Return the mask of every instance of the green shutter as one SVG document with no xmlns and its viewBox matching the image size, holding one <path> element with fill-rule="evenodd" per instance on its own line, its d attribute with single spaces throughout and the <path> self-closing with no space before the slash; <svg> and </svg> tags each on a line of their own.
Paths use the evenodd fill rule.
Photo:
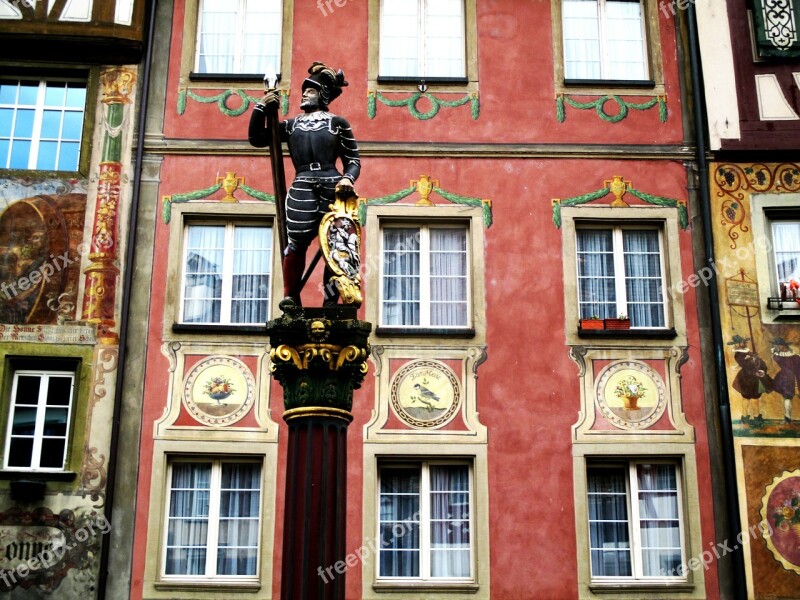
<svg viewBox="0 0 800 600">
<path fill-rule="evenodd" d="M 753 0 L 754 21 L 758 54 L 761 57 L 800 57 L 800 40 L 797 35 L 800 28 L 800 21 L 798 17 L 798 8 L 796 0 Z"/>
</svg>

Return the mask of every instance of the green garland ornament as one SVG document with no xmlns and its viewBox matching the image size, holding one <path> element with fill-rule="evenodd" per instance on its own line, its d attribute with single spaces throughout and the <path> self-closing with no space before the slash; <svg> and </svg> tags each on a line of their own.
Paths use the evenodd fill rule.
<svg viewBox="0 0 800 600">
<path fill-rule="evenodd" d="M 668 115 L 665 96 L 660 95 L 641 103 L 629 102 L 616 95 L 606 95 L 592 101 L 580 102 L 563 94 L 557 94 L 556 99 L 556 115 L 558 122 L 562 123 L 566 120 L 565 103 L 574 108 L 583 110 L 594 109 L 601 120 L 611 123 L 617 123 L 626 118 L 630 109 L 645 111 L 657 105 L 659 109 L 659 116 L 661 123 L 666 122 Z M 607 113 L 604 109 L 607 102 L 617 103 L 619 113 L 612 115 Z"/>
<path fill-rule="evenodd" d="M 241 89 L 231 89 L 225 90 L 213 96 L 206 97 L 198 95 L 188 88 L 184 88 L 179 91 L 177 109 L 179 116 L 185 113 L 187 105 L 187 99 L 190 98 L 198 102 L 206 104 L 217 103 L 220 111 L 226 116 L 233 117 L 237 117 L 247 112 L 250 107 L 251 103 L 256 103 L 262 98 L 251 96 Z M 280 90 L 281 112 L 285 116 L 288 112 L 289 106 L 288 93 L 286 90 Z M 233 109 L 228 107 L 227 102 L 233 96 L 238 96 L 241 100 L 241 105 L 237 108 Z"/>
<path fill-rule="evenodd" d="M 434 185 L 430 190 L 437 193 L 447 200 L 455 204 L 470 206 L 474 207 L 481 206 L 483 211 L 483 221 L 486 228 L 490 228 L 493 223 L 492 205 L 490 200 L 473 197 L 469 197 L 446 191 Z M 385 205 L 395 203 L 417 191 L 417 185 L 413 184 L 410 187 L 381 197 L 368 199 L 359 203 L 359 219 L 361 223 L 365 223 L 367 206 L 370 205 Z"/>
<path fill-rule="evenodd" d="M 451 101 L 440 99 L 427 92 L 417 92 L 408 98 L 396 100 L 386 98 L 380 91 L 369 91 L 368 95 L 367 110 L 369 118 L 375 119 L 378 101 L 389 107 L 407 107 L 411 115 L 418 120 L 428 120 L 436 116 L 442 107 L 453 108 L 469 103 L 472 119 L 477 120 L 480 113 L 479 95 L 475 92 L 469 92 L 462 98 Z M 417 104 L 423 97 L 431 103 L 431 109 L 423 113 L 417 108 Z"/>
<path fill-rule="evenodd" d="M 633 188 L 628 185 L 625 189 L 626 192 L 643 201 L 649 204 L 672 208 L 677 208 L 679 225 L 684 230 L 688 228 L 688 214 L 685 202 L 670 198 L 652 195 Z M 612 191 L 608 187 L 604 187 L 598 190 L 581 195 L 565 199 L 553 199 L 552 204 L 553 215 L 552 219 L 556 227 L 560 228 L 562 224 L 561 209 L 564 206 L 575 206 L 598 200 Z"/>
<path fill-rule="evenodd" d="M 173 203 L 183 203 L 206 198 L 212 195 L 221 189 L 223 184 L 221 182 L 204 189 L 172 195 L 166 195 L 162 197 L 162 217 L 165 224 L 169 224 L 171 220 L 171 209 Z M 273 203 L 275 203 L 275 196 L 261 191 L 241 183 L 237 186 L 248 195 L 257 200 Z"/>
</svg>

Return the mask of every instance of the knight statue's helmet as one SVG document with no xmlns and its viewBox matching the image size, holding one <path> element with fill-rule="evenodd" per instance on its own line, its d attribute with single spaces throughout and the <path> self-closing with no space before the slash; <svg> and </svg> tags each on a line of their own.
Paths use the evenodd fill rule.
<svg viewBox="0 0 800 600">
<path fill-rule="evenodd" d="M 314 87 L 319 91 L 321 103 L 326 107 L 342 93 L 342 88 L 348 85 L 343 72 L 340 68 L 337 72 L 320 62 L 314 62 L 308 71 L 310 76 L 305 78 L 302 85 L 303 90 L 309 87 Z"/>
</svg>

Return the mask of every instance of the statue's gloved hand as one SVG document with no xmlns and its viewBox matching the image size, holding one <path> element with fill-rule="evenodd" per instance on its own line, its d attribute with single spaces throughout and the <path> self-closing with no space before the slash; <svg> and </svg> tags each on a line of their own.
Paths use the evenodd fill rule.
<svg viewBox="0 0 800 600">
<path fill-rule="evenodd" d="M 257 103 L 259 106 L 264 107 L 269 105 L 273 105 L 278 106 L 280 102 L 279 94 L 276 90 L 272 90 L 265 93 L 264 97 Z"/>
<path fill-rule="evenodd" d="M 353 183 L 348 177 L 342 177 L 336 186 L 335 193 L 339 195 L 351 196 L 355 194 Z"/>
</svg>

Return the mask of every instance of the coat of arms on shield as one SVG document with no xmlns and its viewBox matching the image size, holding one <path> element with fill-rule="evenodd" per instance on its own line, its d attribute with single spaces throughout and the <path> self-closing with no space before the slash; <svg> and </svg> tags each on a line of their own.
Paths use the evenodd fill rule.
<svg viewBox="0 0 800 600">
<path fill-rule="evenodd" d="M 319 230 L 319 240 L 321 249 L 329 269 L 333 274 L 326 282 L 327 286 L 335 287 L 344 305 L 360 306 L 363 300 L 361 289 L 360 262 L 361 228 L 357 215 L 359 199 L 355 194 L 348 196 L 337 189 L 335 202 L 329 206 L 331 211 L 325 214 L 320 223 Z"/>
</svg>

